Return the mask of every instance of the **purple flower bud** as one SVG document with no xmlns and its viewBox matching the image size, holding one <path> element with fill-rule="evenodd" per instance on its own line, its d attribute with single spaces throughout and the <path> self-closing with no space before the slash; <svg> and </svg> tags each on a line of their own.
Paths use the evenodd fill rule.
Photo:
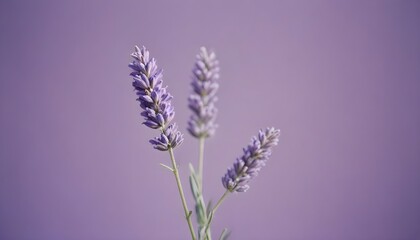
<svg viewBox="0 0 420 240">
<path fill-rule="evenodd" d="M 174 124 L 170 125 L 170 123 L 174 117 L 175 113 L 174 109 L 171 103 L 172 96 L 167 92 L 167 88 L 162 85 L 163 74 L 161 69 L 158 69 L 156 60 L 153 58 L 150 59 L 149 54 L 145 47 L 140 48 L 135 45 L 135 50 L 131 55 L 134 59 L 128 66 L 133 70 L 130 74 L 133 78 L 133 83 L 132 84 L 138 97 L 137 99 L 140 103 L 140 107 L 144 110 L 140 113 L 144 118 L 143 124 L 152 129 L 160 129 L 164 132 L 159 137 L 149 141 L 157 150 L 166 151 L 170 147 L 174 148 L 183 141 L 183 137 Z"/>
<path fill-rule="evenodd" d="M 167 128 L 163 131 L 160 136 L 156 138 L 149 141 L 153 146 L 156 149 L 162 151 L 167 151 L 170 147 L 174 148 L 179 145 L 183 142 L 183 137 L 181 133 L 177 130 L 177 127 L 175 123 L 173 123 Z"/>
<path fill-rule="evenodd" d="M 206 138 L 212 136 L 218 126 L 214 123 L 217 114 L 217 110 L 214 105 L 217 100 L 216 93 L 219 86 L 216 81 L 219 77 L 219 65 L 214 52 L 208 52 L 206 48 L 202 47 L 199 54 L 197 55 L 197 59 L 194 66 L 191 87 L 192 85 L 193 91 L 188 99 L 189 107 L 193 113 L 188 122 L 188 130 L 194 137 L 199 138 L 203 137 Z"/>
<path fill-rule="evenodd" d="M 231 192 L 235 191 L 238 192 L 246 192 L 249 188 L 248 182 L 254 177 L 258 175 L 258 173 L 261 169 L 266 163 L 271 154 L 271 148 L 278 144 L 278 139 L 280 135 L 280 130 L 272 128 L 266 128 L 265 131 L 260 130 L 258 136 L 252 138 L 251 143 L 247 147 L 243 149 L 243 155 L 235 160 L 233 167 L 229 168 L 227 172 L 223 178 L 222 176 L 222 182 L 225 188 Z"/>
</svg>

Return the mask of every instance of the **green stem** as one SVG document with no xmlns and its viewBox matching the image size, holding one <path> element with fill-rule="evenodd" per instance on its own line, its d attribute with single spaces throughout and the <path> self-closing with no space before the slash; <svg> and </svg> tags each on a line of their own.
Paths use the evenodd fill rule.
<svg viewBox="0 0 420 240">
<path fill-rule="evenodd" d="M 203 173 L 204 155 L 204 147 L 205 139 L 204 137 L 200 137 L 199 140 L 199 164 L 198 168 L 199 172 L 198 171 L 199 177 L 199 186 L 201 191 L 202 191 L 203 185 Z"/>
<path fill-rule="evenodd" d="M 204 137 L 200 137 L 199 140 L 199 155 L 198 172 L 198 176 L 200 196 L 199 197 L 197 200 L 201 202 L 201 206 L 205 209 L 203 209 L 205 219 L 207 220 L 208 217 L 206 211 L 205 202 L 203 196 L 203 180 L 204 152 L 205 139 Z M 206 236 L 207 240 L 211 240 L 211 236 L 210 229 L 206 229 Z M 199 226 L 202 227 L 204 226 Z"/>
<path fill-rule="evenodd" d="M 227 189 L 218 201 L 211 212 L 209 222 L 207 223 L 206 230 L 206 234 L 207 232 L 210 228 L 211 223 L 215 213 L 219 207 L 225 199 L 230 192 L 229 190 L 228 191 Z"/>
<path fill-rule="evenodd" d="M 213 216 L 214 214 L 218 208 L 222 203 L 227 196 L 230 192 L 229 190 L 226 190 L 224 194 L 222 196 L 218 201 L 214 207 L 212 211 Z"/>
<path fill-rule="evenodd" d="M 188 224 L 192 239 L 195 240 L 196 240 L 196 236 L 194 230 L 191 220 L 191 213 L 188 209 L 187 203 L 186 202 L 184 193 L 179 175 L 178 168 L 176 164 L 175 158 L 174 156 L 172 147 L 170 147 L 169 150 L 169 152 L 171 160 L 173 172 L 177 183 L 178 189 L 181 199 L 185 214 L 186 219 Z"/>
</svg>

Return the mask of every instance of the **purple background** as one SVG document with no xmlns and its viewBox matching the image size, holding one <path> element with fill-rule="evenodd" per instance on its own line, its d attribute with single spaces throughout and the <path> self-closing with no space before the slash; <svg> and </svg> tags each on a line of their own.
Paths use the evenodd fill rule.
<svg viewBox="0 0 420 240">
<path fill-rule="evenodd" d="M 188 162 L 196 162 L 198 144 L 184 131 L 189 112 L 186 106 L 192 65 L 199 47 L 204 45 L 216 50 L 221 63 L 218 130 L 215 137 L 206 143 L 205 198 L 217 199 L 223 192 L 220 178 L 259 128 L 274 126 L 282 130 L 281 140 L 267 166 L 252 183 L 249 192 L 230 196 L 215 217 L 213 231 L 216 236 L 225 226 L 233 230 L 232 239 L 420 239 L 420 5 L 418 1 L 316 1 L 298 2 L 201 1 L 154 3 L 139 1 L 126 2 L 84 1 L 66 3 L 59 1 L 0 1 L 0 131 L 0 239 L 187 239 L 189 235 L 172 175 L 159 166 L 159 162 L 169 163 L 168 154 L 154 151 L 147 141 L 157 133 L 142 126 L 127 66 L 134 44 L 146 45 L 165 72 L 164 80 L 175 97 L 176 121 L 186 135 L 185 143 L 175 151 L 191 207 L 192 203 L 187 183 Z"/>
</svg>

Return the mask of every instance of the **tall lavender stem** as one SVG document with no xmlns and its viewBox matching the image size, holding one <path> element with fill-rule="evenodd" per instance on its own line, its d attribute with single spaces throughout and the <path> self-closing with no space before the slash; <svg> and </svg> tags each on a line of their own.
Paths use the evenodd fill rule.
<svg viewBox="0 0 420 240">
<path fill-rule="evenodd" d="M 168 167 L 174 174 L 180 196 L 186 219 L 188 224 L 192 239 L 195 240 L 196 238 L 191 219 L 191 213 L 188 209 L 180 178 L 178 169 L 173 152 L 174 148 L 182 143 L 183 139 L 182 135 L 177 129 L 176 124 L 169 124 L 176 114 L 171 103 L 172 96 L 167 91 L 166 87 L 163 87 L 162 82 L 163 75 L 161 69 L 158 69 L 155 58 L 150 59 L 149 54 L 145 47 L 140 48 L 135 45 L 135 50 L 131 55 L 134 59 L 128 66 L 133 70 L 130 75 L 133 76 L 133 86 L 137 93 L 140 106 L 143 110 L 141 114 L 145 119 L 143 124 L 153 129 L 160 129 L 160 136 L 149 141 L 155 149 L 162 151 L 169 151 L 172 167 Z"/>
<path fill-rule="evenodd" d="M 200 226 L 199 235 L 200 239 L 204 234 L 201 230 L 203 230 L 208 219 L 207 218 L 206 207 L 203 196 L 203 179 L 204 151 L 205 139 L 213 135 L 217 126 L 214 122 L 215 122 L 217 111 L 215 104 L 217 100 L 216 94 L 219 85 L 216 81 L 219 77 L 219 68 L 215 53 L 206 49 L 205 47 L 201 47 L 199 52 L 196 57 L 196 61 L 192 73 L 193 73 L 191 85 L 193 90 L 188 99 L 188 105 L 192 113 L 192 114 L 188 122 L 188 130 L 192 136 L 196 137 L 199 141 L 198 173 L 196 174 L 192 167 L 190 179 L 190 182 L 194 199 L 196 203 L 195 207 L 197 215 L 197 220 Z M 211 240 L 211 234 L 209 229 L 205 233 L 206 239 Z"/>
</svg>

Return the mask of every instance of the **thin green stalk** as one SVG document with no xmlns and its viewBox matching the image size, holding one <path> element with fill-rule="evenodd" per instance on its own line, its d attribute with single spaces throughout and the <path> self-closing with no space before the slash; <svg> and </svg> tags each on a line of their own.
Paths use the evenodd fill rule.
<svg viewBox="0 0 420 240">
<path fill-rule="evenodd" d="M 206 211 L 205 202 L 203 196 L 203 180 L 204 152 L 205 139 L 204 137 L 200 137 L 199 140 L 199 154 L 198 173 L 198 178 L 199 184 L 198 182 L 199 187 L 200 195 L 198 199 L 195 200 L 200 201 L 204 209 L 204 216 L 206 220 L 208 217 Z M 206 229 L 206 236 L 207 240 L 211 240 L 211 236 L 210 229 Z"/>
<path fill-rule="evenodd" d="M 203 174 L 204 156 L 204 147 L 205 139 L 204 137 L 200 137 L 199 140 L 199 164 L 198 168 L 199 172 L 198 171 L 199 177 L 199 186 L 201 191 L 202 191 L 203 185 Z"/>
<path fill-rule="evenodd" d="M 219 200 L 218 201 L 211 212 L 209 216 L 209 222 L 207 223 L 206 230 L 206 234 L 207 232 L 210 228 L 211 223 L 215 213 L 219 207 L 225 199 L 230 192 L 229 190 L 226 190 Z"/>
<path fill-rule="evenodd" d="M 185 214 L 186 219 L 188 224 L 192 239 L 195 240 L 196 240 L 196 236 L 194 230 L 191 220 L 191 214 L 192 212 L 188 210 L 188 207 L 186 202 L 184 193 L 179 175 L 178 168 L 176 164 L 175 158 L 173 152 L 173 150 L 170 146 L 169 151 L 169 152 L 171 160 L 173 172 L 177 183 L 178 189 L 181 199 Z"/>
<path fill-rule="evenodd" d="M 218 201 L 214 207 L 212 211 L 213 216 L 214 214 L 218 208 L 222 203 L 227 196 L 230 192 L 229 190 L 226 190 L 224 194 L 222 196 Z"/>
</svg>

